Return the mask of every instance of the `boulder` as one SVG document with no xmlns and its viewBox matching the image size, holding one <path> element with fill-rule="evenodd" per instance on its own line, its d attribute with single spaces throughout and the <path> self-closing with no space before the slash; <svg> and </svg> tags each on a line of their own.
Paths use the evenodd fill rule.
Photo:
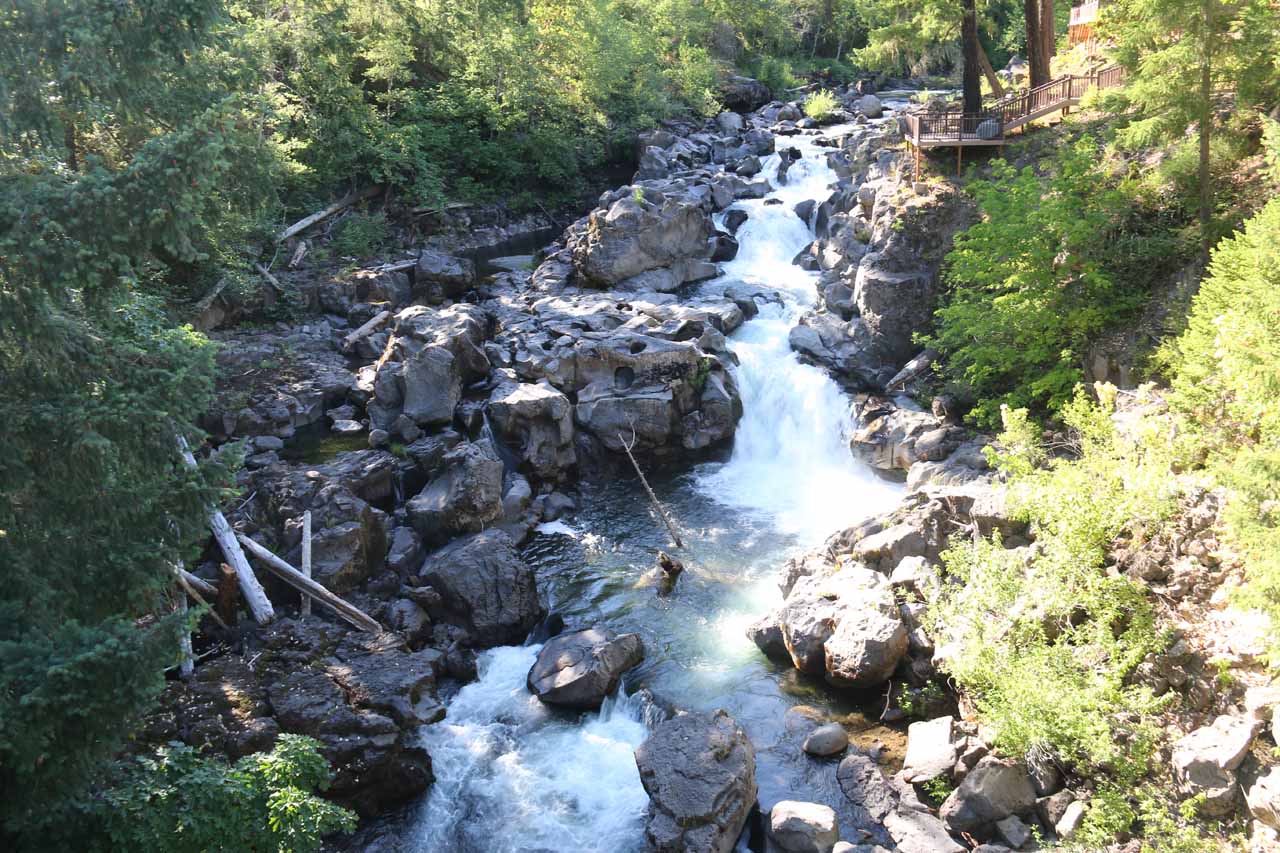
<svg viewBox="0 0 1280 853">
<path fill-rule="evenodd" d="M 651 848 L 662 853 L 731 853 L 757 799 L 754 750 L 746 735 L 726 712 L 720 710 L 710 714 L 684 714 L 659 724 L 635 753 L 641 781 L 650 798 L 645 834 Z"/>
<path fill-rule="evenodd" d="M 447 299 L 456 299 L 476 284 L 477 278 L 475 265 L 471 260 L 450 255 L 435 250 L 425 249 L 420 253 L 415 270 L 415 290 L 428 301 L 437 302 Z"/>
<path fill-rule="evenodd" d="M 512 540 L 505 532 L 491 529 L 458 539 L 428 557 L 418 574 L 440 594 L 439 613 L 432 613 L 432 618 L 459 626 L 468 632 L 470 645 L 479 648 L 520 643 L 545 614 L 538 599 L 534 572 L 516 554 Z"/>
<path fill-rule="evenodd" d="M 862 114 L 869 118 L 880 118 L 883 113 L 883 106 L 879 98 L 871 94 L 866 94 L 861 97 L 858 102 L 858 108 Z"/>
<path fill-rule="evenodd" d="M 716 125 L 723 134 L 728 135 L 740 132 L 744 126 L 744 122 L 742 116 L 735 112 L 729 111 L 725 111 L 716 116 Z"/>
<path fill-rule="evenodd" d="M 839 829 L 835 813 L 830 807 L 814 803 L 785 800 L 775 804 L 769 813 L 768 836 L 772 849 L 786 853 L 830 853 L 839 838 Z"/>
<path fill-rule="evenodd" d="M 946 826 L 939 818 L 928 812 L 906 807 L 900 807 L 886 815 L 884 822 L 885 827 L 893 839 L 895 848 L 900 853 L 964 853 L 965 847 L 958 843 L 948 834 Z"/>
<path fill-rule="evenodd" d="M 680 262 L 707 258 L 707 241 L 714 231 L 709 216 L 697 205 L 667 198 L 660 204 L 627 195 L 614 202 L 607 210 L 599 209 L 590 214 L 585 232 L 573 247 L 574 262 L 586 282 L 603 287 L 613 287 L 648 272 L 659 270 L 673 271 L 678 284 L 693 278 Z"/>
<path fill-rule="evenodd" d="M 913 722 L 908 729 L 907 750 L 902 771 L 904 778 L 914 784 L 921 784 L 950 774 L 957 760 L 957 749 L 953 737 L 953 717 L 947 716 L 928 721 Z"/>
<path fill-rule="evenodd" d="M 409 519 L 425 543 L 440 544 L 460 533 L 477 532 L 498 519 L 502 513 L 503 465 L 481 444 L 463 443 L 444 454 L 441 471 L 405 506 Z"/>
<path fill-rule="evenodd" d="M 752 112 L 770 101 L 771 93 L 768 87 L 759 81 L 745 76 L 731 75 L 722 80 L 719 85 L 719 100 L 729 110 L 741 113 Z"/>
<path fill-rule="evenodd" d="M 820 757 L 828 757 L 841 753 L 848 747 L 849 741 L 848 733 L 843 726 L 837 723 L 829 723 L 816 728 L 805 738 L 802 748 L 808 754 Z"/>
<path fill-rule="evenodd" d="M 490 394 L 488 410 L 491 424 L 497 437 L 513 449 L 521 461 L 521 469 L 542 481 L 558 481 L 564 479 L 577 462 L 573 441 L 573 406 L 567 397 L 544 380 L 536 384 L 507 381 L 500 384 Z"/>
<path fill-rule="evenodd" d="M 980 761 L 959 786 L 949 795 L 940 808 L 939 815 L 949 830 L 954 833 L 990 832 L 995 823 L 1012 815 L 1024 815 L 1036 806 L 1035 792 L 1026 769 L 1019 763 L 988 756 Z"/>
<path fill-rule="evenodd" d="M 1273 766 L 1266 775 L 1259 778 L 1248 790 L 1246 798 L 1250 811 L 1254 818 L 1275 829 L 1280 829 L 1280 766 Z"/>
<path fill-rule="evenodd" d="M 844 613 L 832 634 L 825 643 L 825 664 L 827 681 L 839 687 L 861 688 L 875 686 L 888 679 L 906 654 L 908 647 L 908 632 L 897 612 L 890 614 L 868 608 Z"/>
<path fill-rule="evenodd" d="M 639 664 L 644 656 L 644 646 L 638 634 L 615 635 L 611 632 L 593 628 L 560 635 L 547 641 L 539 653 L 527 677 L 528 690 L 546 704 L 579 709 L 597 709 L 606 697 L 615 690 L 623 673 Z"/>
<path fill-rule="evenodd" d="M 1243 760 L 1253 739 L 1262 727 L 1262 722 L 1254 717 L 1236 717 L 1223 715 L 1216 718 L 1212 724 L 1195 730 L 1175 743 L 1172 754 L 1173 774 L 1186 794 L 1202 796 L 1200 811 L 1207 816 L 1222 817 L 1234 808 L 1238 784 L 1235 772 Z"/>
</svg>

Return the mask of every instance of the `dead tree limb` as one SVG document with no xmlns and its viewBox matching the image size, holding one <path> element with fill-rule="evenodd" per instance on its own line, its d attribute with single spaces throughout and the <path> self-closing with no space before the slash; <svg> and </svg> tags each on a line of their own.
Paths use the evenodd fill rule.
<svg viewBox="0 0 1280 853">
<path fill-rule="evenodd" d="M 311 550 L 312 520 L 311 512 L 307 509 L 303 516 L 302 550 L 301 569 L 302 574 L 308 578 L 312 577 L 312 568 L 311 564 L 312 556 Z M 301 610 L 301 616 L 310 616 L 312 611 L 312 597 L 304 593 L 302 597 Z"/>
<path fill-rule="evenodd" d="M 182 578 L 199 593 L 207 599 L 215 598 L 217 594 L 217 589 L 214 585 L 191 573 L 183 568 L 179 567 L 179 572 Z"/>
<path fill-rule="evenodd" d="M 274 289 L 279 293 L 284 294 L 284 288 L 276 277 L 271 273 L 267 267 L 260 263 L 254 263 L 255 268 Z"/>
<path fill-rule="evenodd" d="M 255 575 L 237 541 L 235 534 L 227 520 L 221 511 L 214 509 L 209 513 L 209 524 L 215 538 L 228 562 L 235 570 L 242 594 L 256 622 L 260 625 L 265 625 L 271 622 L 274 617 L 274 610 L 270 601 Z M 189 467 L 196 468 L 197 463 L 184 438 L 178 436 L 178 442 L 184 460 Z"/>
<path fill-rule="evenodd" d="M 309 594 L 354 626 L 362 630 L 379 633 L 383 630 L 378 622 L 355 606 L 331 592 L 312 579 L 305 576 L 298 570 L 260 544 L 243 534 L 237 534 L 240 543 L 266 567 L 277 576 L 300 592 Z"/>
<path fill-rule="evenodd" d="M 279 233 L 276 238 L 276 242 L 282 242 L 355 203 L 378 192 L 380 188 L 376 186 L 372 186 L 350 193 L 331 205 L 292 224 Z"/>
<path fill-rule="evenodd" d="M 348 352 L 357 342 L 373 333 L 390 319 L 393 314 L 388 310 L 382 310 L 365 323 L 347 335 L 343 340 L 341 349 Z"/>
<path fill-rule="evenodd" d="M 677 548 L 684 548 L 683 544 L 679 535 L 659 500 L 647 481 L 632 451 L 636 441 L 634 426 L 632 426 L 632 435 L 630 443 L 623 439 L 622 434 L 618 432 L 618 438 L 633 466 L 649 498 L 661 519 L 667 528 Z"/>
<path fill-rule="evenodd" d="M 225 629 L 229 627 L 227 623 L 210 607 L 207 601 L 197 589 L 197 588 L 188 581 L 185 570 L 179 569 L 177 573 L 178 580 L 184 591 L 199 604 L 208 608 L 211 616 L 219 625 Z"/>
<path fill-rule="evenodd" d="M 191 631 L 190 626 L 184 627 L 180 636 L 180 650 L 182 655 L 179 667 L 179 671 L 182 678 L 190 678 L 194 673 L 194 661 Z M 178 610 L 185 616 L 188 611 L 187 595 L 179 594 L 178 599 Z"/>
<path fill-rule="evenodd" d="M 302 261 L 307 253 L 309 246 L 306 240 L 300 240 L 297 245 L 287 265 L 288 269 L 296 269 Z"/>
</svg>

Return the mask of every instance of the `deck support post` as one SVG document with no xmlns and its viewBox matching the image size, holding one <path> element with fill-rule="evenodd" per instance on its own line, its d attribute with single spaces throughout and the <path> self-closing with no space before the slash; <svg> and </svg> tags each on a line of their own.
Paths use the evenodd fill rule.
<svg viewBox="0 0 1280 853">
<path fill-rule="evenodd" d="M 963 146 L 958 144 L 957 149 L 957 175 L 958 179 L 961 175 L 962 163 L 962 158 Z"/>
</svg>

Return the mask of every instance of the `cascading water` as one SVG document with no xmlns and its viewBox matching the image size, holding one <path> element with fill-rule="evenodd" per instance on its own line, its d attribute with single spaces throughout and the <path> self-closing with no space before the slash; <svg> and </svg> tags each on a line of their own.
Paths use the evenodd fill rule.
<svg viewBox="0 0 1280 853">
<path fill-rule="evenodd" d="M 809 761 L 798 748 L 813 711 L 868 730 L 866 738 L 893 736 L 862 716 L 856 698 L 830 693 L 793 670 L 767 661 L 745 636 L 746 626 L 781 601 L 776 578 L 787 556 L 893 503 L 898 487 L 880 480 L 852 457 L 848 445 L 850 401 L 820 369 L 801 363 L 788 345 L 789 330 L 815 297 L 815 275 L 792 264 L 792 259 L 812 238 L 811 228 L 792 211 L 795 202 L 825 198 L 837 176 L 825 164 L 825 152 L 803 137 L 791 138 L 803 155 L 769 199 L 740 202 L 750 216 L 739 232 L 740 252 L 705 289 L 715 293 L 736 280 L 779 295 L 731 339 L 744 408 L 730 459 L 653 485 L 687 533 L 686 570 L 675 595 L 661 600 L 642 581 L 657 549 L 670 547 L 660 526 L 635 508 L 645 502 L 635 483 L 612 483 L 590 491 L 573 525 L 547 526 L 525 549 L 525 557 L 539 572 L 539 587 L 568 624 L 639 632 L 646 645 L 646 661 L 626 678 L 632 692 L 643 688 L 663 703 L 690 710 L 726 708 L 754 742 L 762 808 L 787 797 L 833 802 L 839 794 L 833 764 Z M 647 732 L 638 698 L 621 694 L 597 713 L 573 714 L 548 709 L 528 693 L 524 681 L 538 646 L 490 649 L 478 658 L 478 679 L 455 696 L 445 721 L 422 730 L 438 779 L 414 824 L 408 848 L 435 853 L 538 851 L 623 853 L 643 848 L 643 820 L 647 802 L 632 755 Z M 766 174 L 777 184 L 779 157 L 766 161 Z M 842 827 L 845 838 L 857 827 Z"/>
</svg>

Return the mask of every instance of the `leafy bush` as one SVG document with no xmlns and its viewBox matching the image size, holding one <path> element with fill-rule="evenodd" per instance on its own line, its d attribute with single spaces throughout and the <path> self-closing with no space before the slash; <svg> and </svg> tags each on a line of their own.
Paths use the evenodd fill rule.
<svg viewBox="0 0 1280 853">
<path fill-rule="evenodd" d="M 970 187 L 984 218 L 956 237 L 954 248 L 947 258 L 952 292 L 937 313 L 937 331 L 927 342 L 946 356 L 946 371 L 979 398 L 971 417 L 984 426 L 997 423 L 1001 406 L 1057 409 L 1071 399 L 1075 386 L 1083 379 L 1082 360 L 1089 341 L 1107 326 L 1133 313 L 1142 295 L 1118 286 L 1103 266 L 1107 232 L 1125 199 L 1096 172 L 1097 145 L 1087 137 L 1061 150 L 1052 176 L 1041 179 L 1029 167 L 1019 172 L 1000 160 L 993 163 L 993 179 L 976 182 Z"/>
<path fill-rule="evenodd" d="M 335 234 L 329 245 L 332 251 L 340 255 L 362 258 L 372 254 L 386 243 L 390 235 L 390 230 L 385 217 L 381 212 L 374 214 L 353 214 L 342 220 L 335 230 Z"/>
<path fill-rule="evenodd" d="M 828 90 L 819 90 L 808 95 L 803 103 L 803 111 L 809 117 L 817 121 L 822 121 L 826 120 L 839 110 L 840 106 L 838 99 Z"/>
<path fill-rule="evenodd" d="M 789 63 L 782 59 L 770 56 L 762 59 L 754 70 L 754 76 L 767 87 L 775 98 L 780 97 L 786 90 L 797 86 L 799 82 L 793 73 Z"/>
<path fill-rule="evenodd" d="M 293 853 L 319 850 L 323 836 L 355 829 L 356 815 L 313 794 L 329 786 L 330 768 L 319 752 L 319 743 L 305 736 L 283 734 L 271 752 L 248 755 L 232 766 L 182 745 L 163 748 L 154 757 L 137 759 L 121 768 L 114 784 L 81 808 L 77 840 L 65 839 L 80 850 L 164 850 L 173 853 L 227 850 L 286 851 Z"/>
<path fill-rule="evenodd" d="M 1125 678 L 1146 655 L 1162 648 L 1150 606 L 1137 584 L 1102 571 L 1108 543 L 1129 524 L 1156 526 L 1172 508 L 1168 439 L 1153 423 L 1135 435 L 1119 435 L 1105 406 L 1093 406 L 1081 395 L 1063 410 L 1064 421 L 1072 428 L 1079 458 L 1047 461 L 1025 413 L 1005 411 L 1007 428 L 994 463 L 1011 478 L 1007 497 L 1016 516 L 1027 522 L 1036 542 L 1034 549 L 1007 549 L 998 537 L 956 545 L 944 554 L 945 572 L 960 583 L 946 585 L 929 616 L 945 655 L 947 671 L 974 699 L 1001 750 L 1020 756 L 1032 749 L 1048 749 L 1059 758 L 1082 769 L 1104 768 L 1132 779 L 1144 775 L 1154 736 L 1141 725 L 1120 727 L 1121 715 L 1145 715 L 1161 705 L 1147 688 L 1126 685 Z"/>
<path fill-rule="evenodd" d="M 1247 556 L 1245 601 L 1271 615 L 1275 638 L 1271 654 L 1273 663 L 1280 662 L 1280 251 L 1280 200 L 1272 200 L 1240 233 L 1219 243 L 1191 310 L 1186 331 L 1166 349 L 1173 372 L 1171 403 L 1185 418 L 1184 454 L 1189 462 L 1207 461 L 1210 470 L 1234 492 L 1227 508 L 1228 534 Z"/>
</svg>

